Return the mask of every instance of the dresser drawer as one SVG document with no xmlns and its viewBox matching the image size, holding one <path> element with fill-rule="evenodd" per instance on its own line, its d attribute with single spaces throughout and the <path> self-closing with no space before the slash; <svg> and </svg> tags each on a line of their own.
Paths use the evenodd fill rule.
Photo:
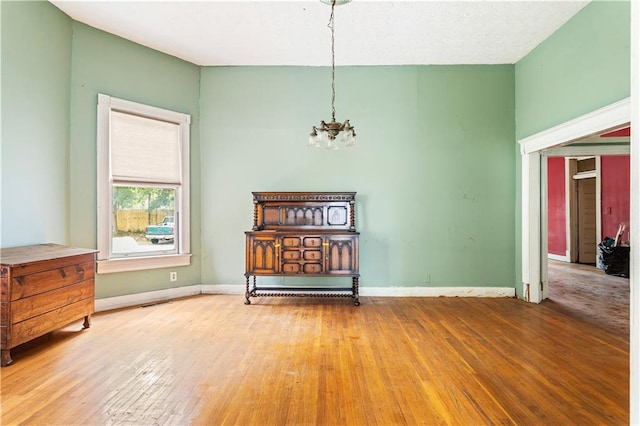
<svg viewBox="0 0 640 426">
<path fill-rule="evenodd" d="M 302 244 L 299 237 L 283 237 L 282 239 L 282 243 L 283 247 L 298 247 Z"/>
<path fill-rule="evenodd" d="M 285 261 L 288 260 L 299 260 L 300 258 L 300 251 L 284 250 L 282 256 Z"/>
<path fill-rule="evenodd" d="M 11 330 L 11 344 L 13 347 L 55 330 L 66 324 L 74 321 L 93 312 L 94 308 L 94 299 L 85 299 L 40 315 L 36 316 L 12 325 Z"/>
<path fill-rule="evenodd" d="M 18 299 L 29 297 L 65 287 L 82 281 L 88 278 L 94 278 L 95 263 L 91 261 L 83 263 L 67 265 L 62 265 L 55 269 L 35 273 L 11 278 L 11 300 L 14 301 Z"/>
<path fill-rule="evenodd" d="M 68 256 L 46 260 L 40 260 L 32 262 L 26 262 L 10 267 L 12 277 L 17 277 L 25 275 L 30 275 L 39 272 L 51 270 L 88 262 L 95 262 L 95 254 L 90 253 L 72 256 Z M 9 249 L 3 249 L 2 253 L 4 262 L 5 254 Z"/>
<path fill-rule="evenodd" d="M 322 271 L 322 266 L 321 264 L 313 263 L 307 263 L 305 264 L 304 265 L 303 270 L 305 274 L 320 274 Z"/>
<path fill-rule="evenodd" d="M 300 273 L 301 269 L 299 263 L 284 263 L 282 267 L 283 272 L 287 274 L 296 273 Z"/>
<path fill-rule="evenodd" d="M 25 320 L 29 318 L 38 316 L 50 311 L 72 304 L 85 299 L 91 299 L 93 302 L 94 294 L 94 286 L 93 281 L 83 281 L 81 282 L 29 297 L 22 298 L 13 302 L 11 312 L 11 323 L 14 324 Z"/>
<path fill-rule="evenodd" d="M 322 239 L 319 237 L 306 237 L 304 238 L 303 239 L 303 245 L 305 248 L 308 247 L 320 247 L 322 244 Z"/>
<path fill-rule="evenodd" d="M 303 254 L 304 261 L 305 260 L 318 260 L 322 259 L 322 252 L 319 250 L 305 250 Z"/>
</svg>

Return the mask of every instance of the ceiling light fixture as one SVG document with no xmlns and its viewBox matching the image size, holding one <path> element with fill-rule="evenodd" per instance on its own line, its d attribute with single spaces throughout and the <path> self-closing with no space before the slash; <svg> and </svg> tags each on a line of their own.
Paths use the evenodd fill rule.
<svg viewBox="0 0 640 426">
<path fill-rule="evenodd" d="M 328 123 L 322 120 L 319 127 L 314 126 L 309 136 L 309 140 L 308 145 L 314 147 L 324 146 L 328 149 L 338 149 L 337 137 L 343 142 L 345 146 L 353 146 L 356 142 L 356 135 L 354 127 L 351 126 L 348 119 L 343 123 L 338 123 L 335 119 L 335 46 L 334 23 L 334 12 L 335 6 L 349 2 L 351 0 L 319 0 L 325 3 L 331 5 L 331 15 L 327 26 L 331 31 L 332 79 L 331 89 L 332 91 L 332 121 Z"/>
</svg>

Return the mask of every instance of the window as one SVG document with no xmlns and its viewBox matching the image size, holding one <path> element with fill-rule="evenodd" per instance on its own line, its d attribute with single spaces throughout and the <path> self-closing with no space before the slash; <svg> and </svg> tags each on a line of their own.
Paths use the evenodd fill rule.
<svg viewBox="0 0 640 426">
<path fill-rule="evenodd" d="M 118 272 L 188 265 L 190 261 L 189 190 L 189 115 L 98 94 L 98 150 L 98 188 L 97 192 L 98 230 L 98 273 Z"/>
</svg>

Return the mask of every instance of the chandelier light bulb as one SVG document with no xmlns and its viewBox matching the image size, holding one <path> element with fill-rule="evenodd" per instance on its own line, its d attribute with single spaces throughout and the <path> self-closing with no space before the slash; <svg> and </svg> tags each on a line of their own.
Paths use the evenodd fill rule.
<svg viewBox="0 0 640 426">
<path fill-rule="evenodd" d="M 320 139 L 319 135 L 318 135 L 315 127 L 313 127 L 313 129 L 309 136 L 308 145 L 308 146 L 313 147 L 320 147 Z"/>
</svg>

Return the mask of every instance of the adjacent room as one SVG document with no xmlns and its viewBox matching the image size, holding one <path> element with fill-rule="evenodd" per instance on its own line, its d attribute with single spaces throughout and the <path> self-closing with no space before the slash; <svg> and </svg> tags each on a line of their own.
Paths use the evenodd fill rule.
<svg viewBox="0 0 640 426">
<path fill-rule="evenodd" d="M 640 424 L 638 364 L 637 276 L 639 228 L 637 123 L 638 34 L 640 7 L 630 1 L 436 2 L 357 0 L 100 2 L 96 1 L 1 1 L 2 95 L 0 196 L 1 424 L 235 424 L 239 425 L 368 424 Z M 619 232 L 625 225 L 618 243 L 630 250 L 628 277 L 611 276 L 622 289 L 619 322 L 599 322 L 578 311 L 559 307 L 552 276 L 556 266 L 582 264 L 598 270 L 598 241 Z M 572 185 L 593 179 L 598 200 L 596 237 L 580 250 Z M 589 287 L 587 275 L 573 272 L 565 282 Z M 590 309 L 584 290 L 566 299 Z"/>
<path fill-rule="evenodd" d="M 546 209 L 548 253 L 548 298 L 558 308 L 572 313 L 597 324 L 616 328 L 628 334 L 630 293 L 629 278 L 630 166 L 629 145 L 630 127 L 589 137 L 578 142 L 548 151 L 546 166 L 547 205 Z"/>
</svg>

